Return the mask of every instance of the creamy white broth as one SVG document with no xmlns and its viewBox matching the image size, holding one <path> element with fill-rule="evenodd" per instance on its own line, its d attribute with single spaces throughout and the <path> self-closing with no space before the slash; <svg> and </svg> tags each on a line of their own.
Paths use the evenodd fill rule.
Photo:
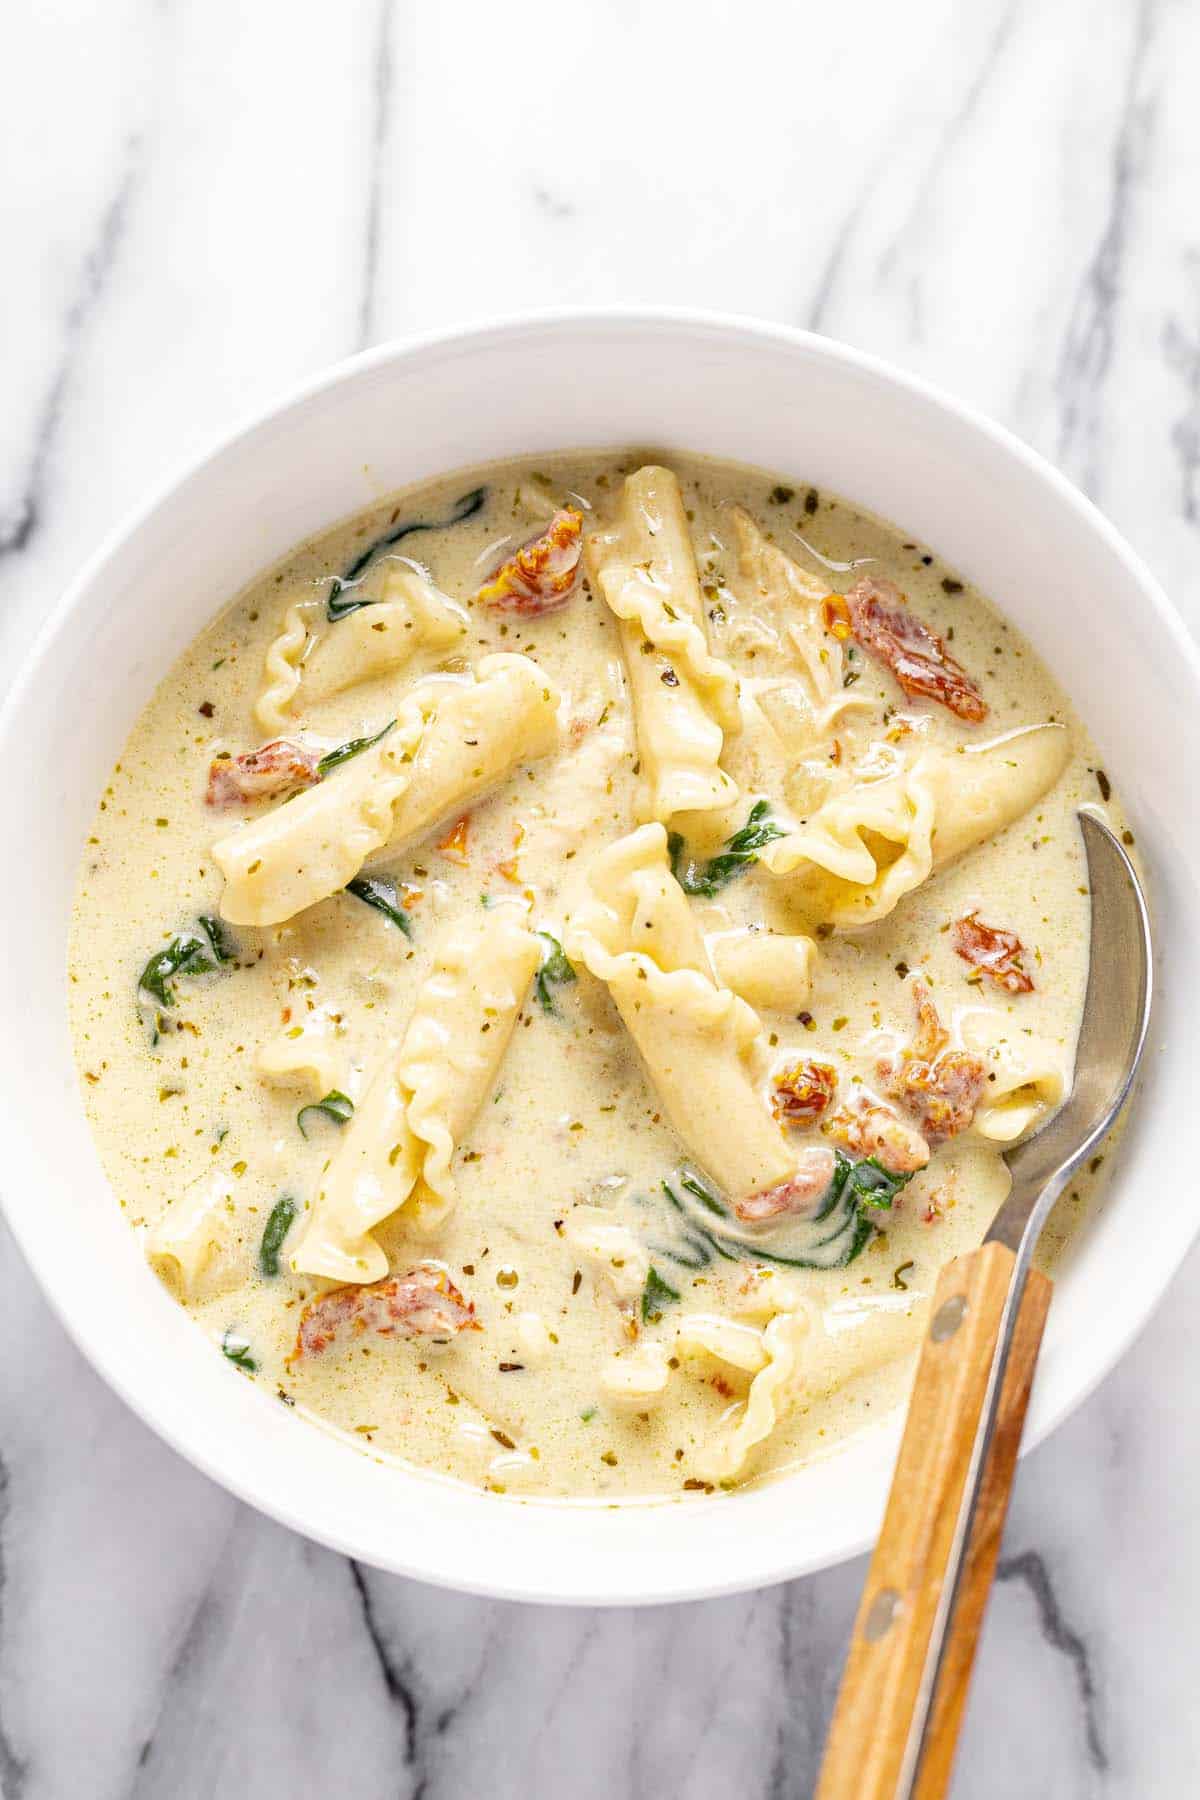
<svg viewBox="0 0 1200 1800">
<path fill-rule="evenodd" d="M 431 1231 L 407 1205 L 372 1231 L 393 1273 L 434 1258 L 474 1308 L 479 1326 L 448 1341 L 344 1331 L 324 1352 L 293 1357 L 300 1316 L 333 1285 L 290 1265 L 348 1126 L 300 1109 L 320 1091 L 263 1079 L 262 1049 L 318 1025 L 324 1080 L 360 1108 L 373 1073 L 399 1042 L 448 929 L 510 906 L 561 942 L 587 900 L 595 852 L 632 832 L 643 774 L 617 622 L 591 580 L 545 617 L 508 616 L 471 600 L 499 562 L 567 503 L 584 511 L 586 532 L 617 514 L 625 476 L 652 459 L 627 453 L 544 458 L 457 474 L 399 497 L 303 546 L 220 613 L 167 676 L 136 725 L 101 802 L 80 873 L 70 956 L 71 1013 L 87 1108 L 115 1194 L 152 1252 L 156 1224 L 204 1205 L 211 1243 L 194 1277 L 160 1256 L 155 1265 L 207 1335 L 264 1388 L 361 1448 L 513 1495 L 628 1499 L 737 1486 L 828 1451 L 902 1398 L 929 1291 L 944 1260 L 979 1241 L 1008 1187 L 999 1145 L 968 1131 L 936 1147 L 855 1261 L 828 1271 L 776 1267 L 756 1281 L 753 1251 L 697 1266 L 661 1184 L 698 1157 L 680 1142 L 607 988 L 576 960 L 575 978 L 527 992 L 495 1078 L 453 1155 L 454 1209 Z M 1022 1055 L 1038 1039 L 1068 1081 L 1086 974 L 1089 899 L 1075 808 L 1102 805 L 1096 754 L 1064 696 L 1014 629 L 931 550 L 842 500 L 750 470 L 673 454 L 703 587 L 709 650 L 740 677 L 743 731 L 724 740 L 720 765 L 741 791 L 729 806 L 669 819 L 698 863 L 719 852 L 762 795 L 788 824 L 819 812 L 824 770 L 805 776 L 757 698 L 798 673 L 777 593 L 766 600 L 740 568 L 732 507 L 740 504 L 803 571 L 840 592 L 863 573 L 889 577 L 980 685 L 990 716 L 967 726 L 935 702 L 906 698 L 888 670 L 860 650 L 846 665 L 854 707 L 839 714 L 813 763 L 834 762 L 833 791 L 859 763 L 993 741 L 1049 720 L 1070 733 L 1066 771 L 1024 815 L 926 880 L 877 922 L 832 931 L 790 881 L 756 865 L 690 907 L 714 955 L 743 927 L 814 938 L 811 987 L 802 1005 L 764 1006 L 754 1076 L 765 1098 L 779 1069 L 813 1057 L 837 1070 L 839 1097 L 871 1084 L 879 1057 L 914 1034 L 913 974 L 922 975 L 955 1042 Z M 212 759 L 253 750 L 268 735 L 255 720 L 266 658 L 295 602 L 319 601 L 374 541 L 405 522 L 444 519 L 479 485 L 486 502 L 456 524 L 406 537 L 367 567 L 351 597 L 380 599 L 397 555 L 417 559 L 467 618 L 462 638 L 425 647 L 401 670 L 341 689 L 286 721 L 286 734 L 324 749 L 381 731 L 431 673 L 459 681 L 489 653 L 529 657 L 562 694 L 562 742 L 470 805 L 465 848 L 437 825 L 399 857 L 368 858 L 411 920 L 411 937 L 361 899 L 339 891 L 277 924 L 226 926 L 237 966 L 178 980 L 174 1007 L 138 1008 L 137 983 L 151 953 L 222 906 L 212 845 L 280 802 L 214 812 L 203 796 Z M 728 1475 L 718 1473 L 754 1376 L 676 1337 L 693 1314 L 769 1329 L 773 1291 L 780 1316 L 810 1313 L 773 1428 Z M 1035 990 L 1015 995 L 971 974 L 946 927 L 974 910 L 1020 937 Z M 594 1225 L 622 1227 L 676 1297 L 620 1300 L 639 1263 L 581 1247 Z M 284 1194 L 298 1211 L 272 1278 L 259 1267 L 263 1230 Z M 662 1392 L 614 1393 L 615 1379 L 654 1347 Z M 808 1228 L 785 1225 L 758 1240 L 779 1250 Z"/>
</svg>

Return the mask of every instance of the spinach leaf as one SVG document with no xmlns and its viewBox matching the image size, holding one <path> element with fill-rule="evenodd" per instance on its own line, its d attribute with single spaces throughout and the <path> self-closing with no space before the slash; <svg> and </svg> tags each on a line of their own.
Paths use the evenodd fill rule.
<svg viewBox="0 0 1200 1800">
<path fill-rule="evenodd" d="M 685 1172 L 680 1175 L 680 1185 L 700 1201 L 706 1209 L 719 1217 L 728 1217 L 727 1209 L 712 1190 L 697 1176 L 690 1172 Z"/>
<path fill-rule="evenodd" d="M 317 775 L 323 778 L 340 765 L 376 745 L 392 730 L 397 721 L 393 718 L 375 735 L 350 740 L 327 753 L 317 762 Z"/>
<path fill-rule="evenodd" d="M 370 600 L 343 599 L 343 595 L 352 588 L 376 556 L 405 538 L 419 532 L 444 529 L 463 521 L 480 511 L 486 501 L 487 489 L 482 486 L 463 495 L 455 502 L 446 518 L 432 521 L 406 521 L 376 540 L 351 563 L 342 576 L 334 578 L 327 600 L 327 619 L 334 622 L 365 606 L 375 604 Z"/>
<path fill-rule="evenodd" d="M 227 965 L 236 961 L 237 951 L 221 920 L 213 915 L 200 915 L 198 921 L 208 940 L 217 963 L 221 965 Z"/>
<path fill-rule="evenodd" d="M 309 1114 L 323 1114 L 339 1126 L 344 1125 L 353 1116 L 354 1106 L 348 1096 L 338 1090 L 332 1090 L 321 1100 L 301 1108 L 297 1115 L 297 1123 L 303 1137 L 307 1139 L 308 1134 L 304 1121 Z"/>
<path fill-rule="evenodd" d="M 545 931 L 538 931 L 536 935 L 548 946 L 535 979 L 535 989 L 539 1002 L 546 1013 L 555 1016 L 559 1016 L 550 991 L 552 985 L 573 983 L 577 979 L 575 970 L 566 956 L 561 943 L 551 934 Z"/>
<path fill-rule="evenodd" d="M 679 1302 L 680 1294 L 665 1281 L 652 1265 L 649 1269 L 641 1300 L 641 1314 L 643 1323 L 656 1322 L 662 1315 L 663 1307 L 671 1302 Z"/>
<path fill-rule="evenodd" d="M 663 1194 L 684 1222 L 678 1242 L 657 1246 L 659 1253 L 682 1267 L 696 1268 L 708 1259 L 706 1252 L 713 1252 L 728 1260 L 770 1263 L 786 1267 L 841 1269 L 855 1260 L 878 1233 L 877 1214 L 889 1208 L 912 1175 L 891 1173 L 873 1158 L 853 1161 L 838 1150 L 829 1189 L 812 1213 L 794 1224 L 804 1235 L 789 1255 L 770 1249 L 763 1243 L 726 1235 L 719 1223 L 701 1223 L 671 1181 L 662 1182 Z M 674 1178 L 680 1190 L 696 1199 L 717 1220 L 730 1218 L 726 1207 L 707 1185 L 687 1170 L 679 1170 Z"/>
<path fill-rule="evenodd" d="M 274 1277 L 279 1274 L 279 1254 L 289 1230 L 297 1215 L 296 1201 L 288 1194 L 278 1200 L 272 1210 L 262 1236 L 259 1257 L 260 1269 L 265 1276 Z"/>
<path fill-rule="evenodd" d="M 757 851 L 774 839 L 785 835 L 783 828 L 770 818 L 770 802 L 761 798 L 751 809 L 745 824 L 727 840 L 725 850 L 706 862 L 700 862 L 688 855 L 682 835 L 670 833 L 668 844 L 673 874 L 686 893 L 692 896 L 711 898 L 757 860 Z"/>
<path fill-rule="evenodd" d="M 187 931 L 176 934 L 166 946 L 151 957 L 139 977 L 138 989 L 164 1007 L 173 1007 L 176 999 L 174 980 L 181 975 L 209 972 L 216 966 L 203 939 L 194 932 Z"/>
<path fill-rule="evenodd" d="M 347 884 L 345 891 L 380 912 L 408 937 L 412 937 L 411 920 L 397 902 L 396 891 L 392 884 L 372 878 L 360 876 L 355 878 Z"/>
<path fill-rule="evenodd" d="M 221 1350 L 223 1355 L 236 1366 L 245 1372 L 253 1374 L 258 1370 L 258 1362 L 251 1356 L 248 1341 L 228 1328 L 222 1337 Z"/>
<path fill-rule="evenodd" d="M 840 1162 L 845 1164 L 846 1177 L 859 1204 L 879 1209 L 890 1208 L 896 1196 L 911 1178 L 911 1174 L 894 1174 L 873 1158 L 853 1162 L 841 1157 Z"/>
</svg>

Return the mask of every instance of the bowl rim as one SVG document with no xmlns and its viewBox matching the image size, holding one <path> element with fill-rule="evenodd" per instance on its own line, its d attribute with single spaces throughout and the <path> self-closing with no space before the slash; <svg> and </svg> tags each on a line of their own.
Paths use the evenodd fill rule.
<svg viewBox="0 0 1200 1800">
<path fill-rule="evenodd" d="M 54 642 L 97 578 L 176 492 L 251 436 L 324 393 L 399 362 L 420 363 L 458 348 L 480 349 L 536 335 L 623 328 L 648 333 L 705 333 L 729 343 L 770 345 L 845 366 L 931 407 L 985 439 L 1025 467 L 1121 564 L 1171 643 L 1193 688 L 1200 697 L 1200 651 L 1156 577 L 1113 524 L 1069 478 L 1017 435 L 928 379 L 825 335 L 748 315 L 701 308 L 628 304 L 520 310 L 399 336 L 327 366 L 242 415 L 177 464 L 110 528 L 48 613 L 27 648 L 0 705 L 1 744 Z M 607 1583 L 601 1591 L 587 1583 L 534 1596 L 522 1583 L 460 1579 L 404 1555 L 368 1559 L 350 1537 L 308 1523 L 300 1506 L 261 1490 L 255 1477 L 231 1469 L 129 1382 L 106 1350 L 105 1337 L 68 1315 L 56 1292 L 50 1258 L 28 1213 L 9 1203 L 6 1185 L 0 1200 L 8 1225 L 55 1316 L 84 1357 L 143 1423 L 200 1471 L 267 1516 L 340 1553 L 411 1578 L 477 1595 L 550 1604 L 627 1605 L 713 1598 L 795 1578 L 849 1559 L 870 1547 L 871 1536 L 864 1532 L 839 1551 L 780 1551 L 768 1576 L 667 1577 L 650 1596 Z M 1021 1455 L 1035 1448 L 1089 1397 L 1145 1327 L 1168 1289 L 1200 1227 L 1198 1212 L 1174 1263 L 1165 1258 L 1144 1295 L 1143 1309 L 1125 1317 L 1076 1388 L 1034 1419 L 1022 1442 Z"/>
</svg>

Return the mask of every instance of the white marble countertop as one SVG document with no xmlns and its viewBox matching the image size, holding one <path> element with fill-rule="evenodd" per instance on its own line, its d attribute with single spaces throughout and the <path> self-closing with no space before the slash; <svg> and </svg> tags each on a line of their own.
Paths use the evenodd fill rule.
<svg viewBox="0 0 1200 1800">
<path fill-rule="evenodd" d="M 0 161 L 4 325 L 0 337 L 0 664 L 8 674 L 49 603 L 105 530 L 195 446 L 302 375 L 388 335 L 535 304 L 617 300 L 698 303 L 815 327 L 924 372 L 1005 421 L 1056 461 L 1107 510 L 1200 627 L 1200 107 L 1200 9 L 1185 0 L 907 0 L 842 4 L 530 0 L 521 8 L 357 0 L 317 9 L 279 0 L 68 0 L 19 10 L 7 19 Z M 446 1595 L 356 1566 L 255 1515 L 177 1459 L 104 1388 L 66 1340 L 5 1237 L 0 1347 L 0 1788 L 7 1800 L 448 1797 L 465 1793 L 755 1799 L 809 1795 L 862 1573 L 861 1563 L 744 1598 L 638 1613 L 553 1612 Z M 1022 1467 L 953 1789 L 959 1800 L 1173 1796 L 1200 1792 L 1200 1411 L 1194 1256 L 1138 1345 L 1095 1397 Z"/>
</svg>

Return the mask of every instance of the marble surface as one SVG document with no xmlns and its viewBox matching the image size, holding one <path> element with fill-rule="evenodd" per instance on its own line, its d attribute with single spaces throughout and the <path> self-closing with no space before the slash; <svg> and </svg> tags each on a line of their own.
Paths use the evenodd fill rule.
<svg viewBox="0 0 1200 1800">
<path fill-rule="evenodd" d="M 818 328 L 928 374 L 1012 425 L 1081 483 L 1140 548 L 1195 627 L 1200 625 L 1200 225 L 1199 9 L 1187 0 L 862 0 L 849 4 L 530 0 L 521 8 L 357 0 L 323 8 L 273 0 L 45 0 L 8 18 L 0 131 L 0 241 L 5 247 L 0 368 L 0 666 L 8 675 L 36 623 L 85 554 L 150 485 L 233 418 L 324 363 L 392 334 L 532 304 L 626 300 L 709 304 Z M 775 1590 L 681 1609 L 556 1613 L 447 1595 L 361 1568 L 254 1515 L 173 1456 L 100 1384 L 64 1337 L 5 1238 L 0 1336 L 0 1788 L 7 1800 L 171 1800 L 462 1795 L 784 1797 L 809 1795 L 863 1567 L 858 1563 Z M 1102 1389 L 1022 1467 L 953 1788 L 958 1800 L 1181 1795 L 1200 1791 L 1200 1414 L 1193 1256 L 1140 1342 Z"/>
</svg>

